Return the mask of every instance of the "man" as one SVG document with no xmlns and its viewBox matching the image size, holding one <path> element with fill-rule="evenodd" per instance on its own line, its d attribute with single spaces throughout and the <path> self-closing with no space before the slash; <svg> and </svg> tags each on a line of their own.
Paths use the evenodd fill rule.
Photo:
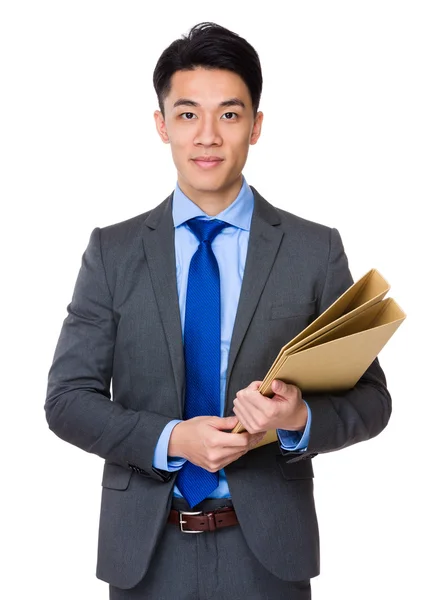
<svg viewBox="0 0 434 600">
<path fill-rule="evenodd" d="M 338 231 L 302 219 L 270 205 L 242 176 L 250 145 L 260 138 L 263 115 L 258 109 L 263 80 L 258 56 L 248 41 L 213 23 L 202 23 L 165 49 L 155 68 L 154 81 L 160 109 L 154 113 L 157 130 L 163 142 L 170 145 L 178 176 L 175 191 L 154 209 L 127 221 L 92 231 L 49 374 L 46 412 L 49 426 L 59 437 L 105 459 L 100 526 L 97 576 L 109 583 L 111 599 L 270 599 L 309 600 L 311 578 L 319 574 L 319 539 L 313 496 L 312 457 L 374 437 L 386 426 L 392 408 L 383 373 L 376 359 L 353 389 L 341 394 L 305 394 L 289 383 L 273 381 L 274 397 L 265 399 L 259 392 L 260 378 L 267 372 L 280 348 L 310 323 L 353 283 Z M 255 448 L 266 430 L 277 429 L 279 441 Z M 248 431 L 240 434 L 230 433 L 239 420 Z"/>
</svg>

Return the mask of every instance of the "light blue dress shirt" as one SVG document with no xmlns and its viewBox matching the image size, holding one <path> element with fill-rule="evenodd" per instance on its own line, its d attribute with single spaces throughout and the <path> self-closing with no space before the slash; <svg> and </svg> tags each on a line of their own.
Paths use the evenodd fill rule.
<svg viewBox="0 0 434 600">
<path fill-rule="evenodd" d="M 174 193 L 172 213 L 175 230 L 175 245 L 177 285 L 182 328 L 184 333 L 185 305 L 190 261 L 198 246 L 197 238 L 186 225 L 186 221 L 195 217 L 210 219 L 216 218 L 231 224 L 214 239 L 212 246 L 220 271 L 221 299 L 221 355 L 220 392 L 221 416 L 223 416 L 225 396 L 226 378 L 229 351 L 244 271 L 250 231 L 250 226 L 254 205 L 253 193 L 244 178 L 240 192 L 234 202 L 218 215 L 211 217 L 206 214 L 183 193 L 177 183 Z M 168 457 L 168 448 L 171 432 L 179 420 L 173 420 L 167 424 L 160 437 L 155 449 L 153 464 L 155 468 L 170 471 L 179 470 L 185 462 L 184 458 Z M 281 446 L 286 450 L 305 451 L 308 445 L 311 421 L 311 412 L 307 403 L 308 419 L 304 432 L 277 430 Z M 210 496 L 214 498 L 229 498 L 230 494 L 224 470 L 219 470 L 219 485 Z M 176 497 L 183 497 L 176 485 L 173 492 Z"/>
</svg>

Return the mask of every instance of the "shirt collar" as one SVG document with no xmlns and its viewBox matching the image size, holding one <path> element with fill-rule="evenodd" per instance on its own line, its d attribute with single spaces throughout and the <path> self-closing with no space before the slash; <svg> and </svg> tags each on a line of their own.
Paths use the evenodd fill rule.
<svg viewBox="0 0 434 600">
<path fill-rule="evenodd" d="M 200 216 L 209 219 L 218 219 L 226 222 L 238 228 L 249 231 L 254 205 L 254 196 L 243 175 L 243 183 L 239 193 L 234 201 L 224 210 L 215 216 L 211 217 L 204 212 L 184 194 L 177 183 L 174 192 L 172 210 L 173 220 L 175 228 L 181 225 L 191 218 Z"/>
</svg>

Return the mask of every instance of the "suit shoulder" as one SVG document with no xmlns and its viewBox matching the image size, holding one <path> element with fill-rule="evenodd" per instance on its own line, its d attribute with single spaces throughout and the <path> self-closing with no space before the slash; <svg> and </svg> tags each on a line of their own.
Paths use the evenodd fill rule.
<svg viewBox="0 0 434 600">
<path fill-rule="evenodd" d="M 136 232 L 140 231 L 146 219 L 152 211 L 151 210 L 119 222 L 100 227 L 101 235 L 104 239 L 114 240 L 134 236 Z"/>
<path fill-rule="evenodd" d="M 292 230 L 295 228 L 304 232 L 329 237 L 332 227 L 321 223 L 306 219 L 277 207 L 274 207 L 281 218 L 282 225 L 285 229 L 288 228 Z"/>
<path fill-rule="evenodd" d="M 145 212 L 125 220 L 99 228 L 103 245 L 119 247 L 125 243 L 130 246 L 133 241 L 141 238 L 144 230 L 144 226 L 148 218 L 155 215 L 157 219 L 162 213 L 170 208 L 169 203 L 171 199 L 171 194 L 165 200 L 155 207 Z"/>
<path fill-rule="evenodd" d="M 320 239 L 329 239 L 333 228 L 324 224 L 309 220 L 287 211 L 267 201 L 255 188 L 251 186 L 256 200 L 259 213 L 269 222 L 274 225 L 278 225 L 284 230 L 294 235 L 313 236 Z"/>
</svg>

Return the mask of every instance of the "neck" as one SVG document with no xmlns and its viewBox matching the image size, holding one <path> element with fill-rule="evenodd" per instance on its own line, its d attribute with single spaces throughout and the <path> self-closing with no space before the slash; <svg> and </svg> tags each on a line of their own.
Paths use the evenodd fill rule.
<svg viewBox="0 0 434 600">
<path fill-rule="evenodd" d="M 178 184 L 183 193 L 206 214 L 209 216 L 214 216 L 220 213 L 233 203 L 237 197 L 243 184 L 242 175 L 235 181 L 231 183 L 227 188 L 222 188 L 217 191 L 202 190 L 193 188 L 189 184 L 178 177 Z"/>
</svg>

